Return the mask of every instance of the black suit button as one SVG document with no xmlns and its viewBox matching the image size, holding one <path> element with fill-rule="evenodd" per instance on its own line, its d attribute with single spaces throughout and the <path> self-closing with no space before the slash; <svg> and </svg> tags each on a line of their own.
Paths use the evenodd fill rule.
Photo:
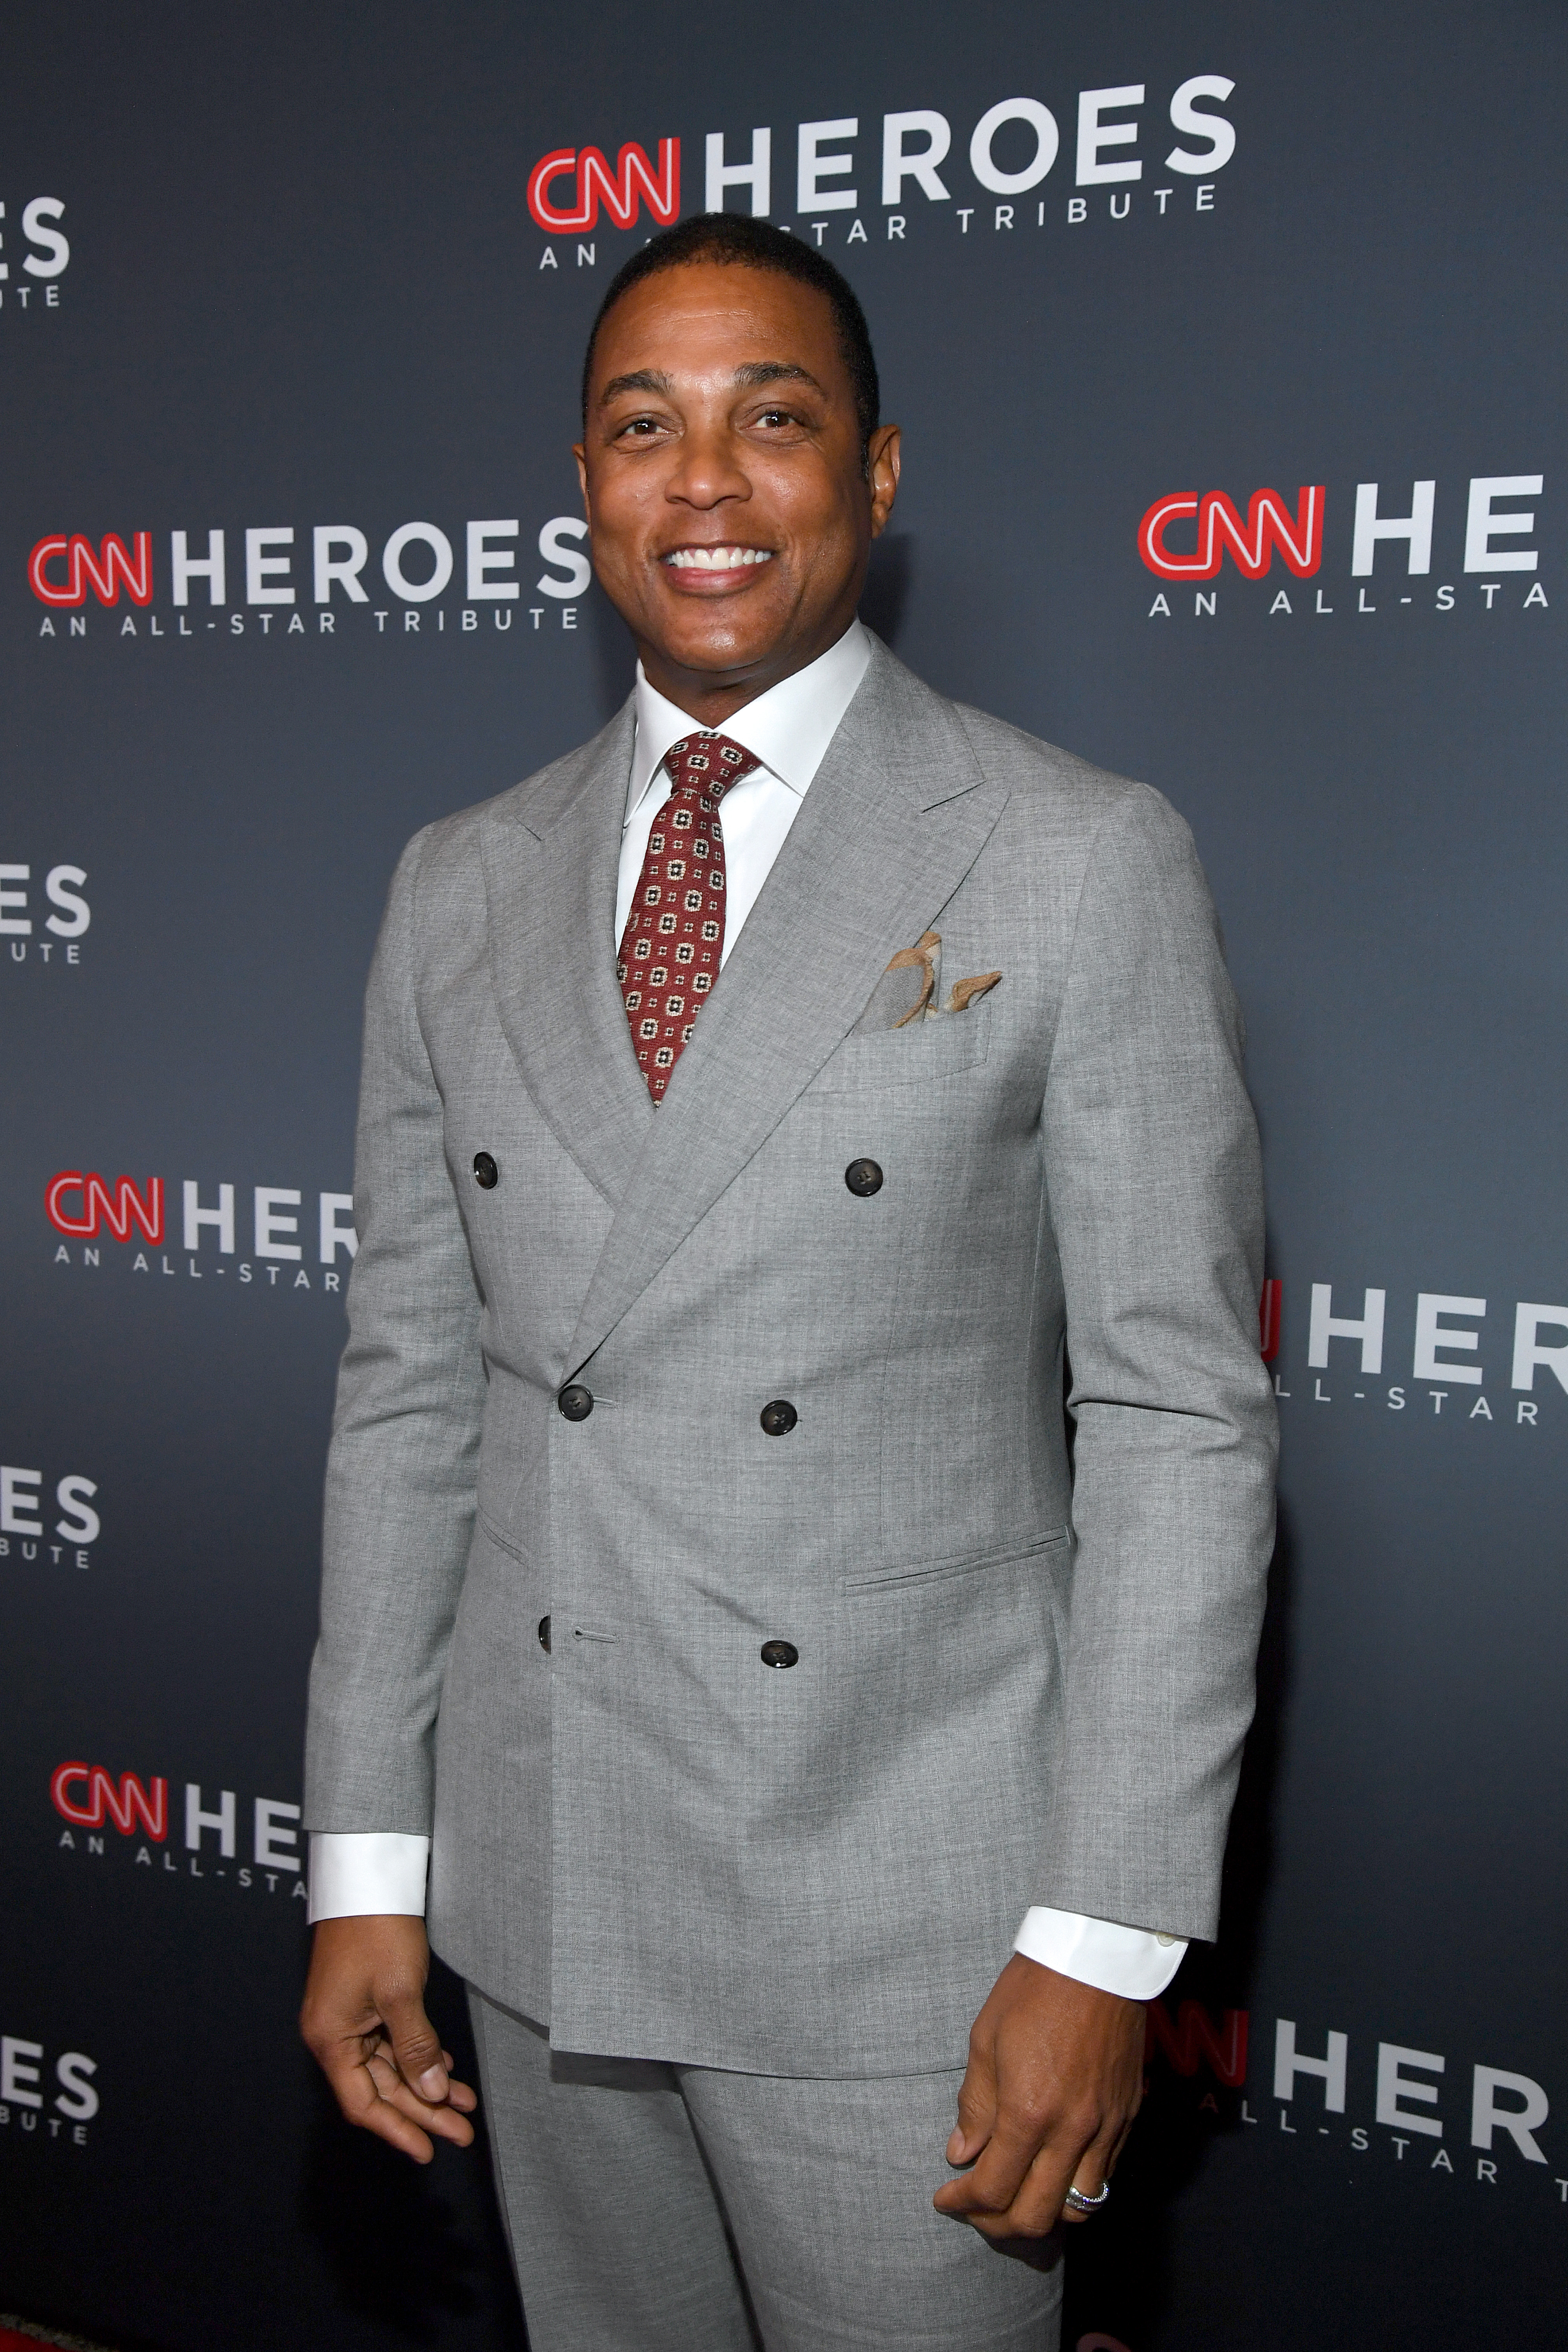
<svg viewBox="0 0 1568 2352">
<path fill-rule="evenodd" d="M 795 1427 L 798 1418 L 797 1411 L 787 1400 L 773 1400 L 763 1406 L 760 1417 L 761 1425 L 764 1433 L 772 1436 L 786 1434 Z M 794 1663 L 793 1657 L 788 1663 Z"/>
<path fill-rule="evenodd" d="M 537 1636 L 542 1649 L 548 1654 L 551 1650 L 551 1616 L 547 1612 L 539 1622 L 537 1628 Z"/>
<path fill-rule="evenodd" d="M 593 1412 L 595 1401 L 591 1391 L 584 1385 L 573 1383 L 563 1389 L 557 1397 L 558 1410 L 564 1418 L 574 1423 L 584 1421 Z"/>
<path fill-rule="evenodd" d="M 794 1644 L 783 1639 L 772 1639 L 763 1644 L 760 1653 L 762 1662 L 770 1668 L 782 1669 L 792 1668 L 798 1663 L 799 1652 Z"/>
<path fill-rule="evenodd" d="M 859 1198 L 868 1198 L 880 1190 L 884 1181 L 883 1171 L 876 1161 L 868 1158 L 858 1158 L 849 1163 L 845 1171 L 845 1181 L 851 1193 Z"/>
<path fill-rule="evenodd" d="M 499 1181 L 499 1171 L 497 1161 L 489 1152 L 482 1150 L 475 1154 L 473 1161 L 473 1174 L 478 1184 L 484 1189 L 493 1189 Z"/>
</svg>

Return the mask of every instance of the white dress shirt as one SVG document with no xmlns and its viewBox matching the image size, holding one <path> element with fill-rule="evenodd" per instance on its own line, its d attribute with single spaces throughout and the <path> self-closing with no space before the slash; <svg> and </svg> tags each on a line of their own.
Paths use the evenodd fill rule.
<svg viewBox="0 0 1568 2352">
<path fill-rule="evenodd" d="M 871 657 L 867 635 L 858 620 L 826 654 L 734 713 L 721 731 L 756 757 L 762 765 L 725 793 L 721 813 L 726 878 L 723 964 L 753 905 Z M 1164 1990 L 1185 1952 L 1185 1941 L 1142 1928 L 1034 1906 L 1026 1914 L 1013 1948 L 1061 1973 L 1129 1999 L 1148 2000 Z M 309 1917 L 424 1913 L 429 1840 L 401 1832 L 315 1832 L 310 1839 Z M 700 730 L 693 719 L 650 686 L 638 664 L 635 693 L 637 730 L 623 829 L 613 947 L 625 929 L 655 816 L 673 789 L 663 763 L 673 743 Z"/>
</svg>

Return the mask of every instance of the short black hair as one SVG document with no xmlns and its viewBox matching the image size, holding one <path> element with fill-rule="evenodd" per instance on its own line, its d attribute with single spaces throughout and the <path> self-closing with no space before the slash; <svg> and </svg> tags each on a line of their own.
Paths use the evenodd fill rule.
<svg viewBox="0 0 1568 2352">
<path fill-rule="evenodd" d="M 814 287 L 825 296 L 834 310 L 841 353 L 853 386 L 863 459 L 879 419 L 879 378 L 864 310 L 850 283 L 828 258 L 787 231 L 744 214 L 708 213 L 691 216 L 656 235 L 625 262 L 611 282 L 595 319 L 584 357 L 582 383 L 582 421 L 586 431 L 589 381 L 597 338 L 609 311 L 630 289 L 650 276 L 684 265 L 710 261 L 772 271 Z"/>
</svg>

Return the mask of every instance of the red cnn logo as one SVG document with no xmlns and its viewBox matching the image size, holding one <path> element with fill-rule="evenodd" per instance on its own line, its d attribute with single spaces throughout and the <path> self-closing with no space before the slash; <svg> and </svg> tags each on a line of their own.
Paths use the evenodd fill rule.
<svg viewBox="0 0 1568 2352">
<path fill-rule="evenodd" d="M 593 229 L 596 225 L 601 196 L 611 218 L 620 228 L 630 228 L 643 202 L 654 218 L 664 226 L 673 223 L 679 210 L 679 140 L 665 138 L 658 142 L 658 173 L 640 145 L 628 143 L 619 149 L 616 178 L 602 152 L 595 148 L 553 151 L 535 164 L 528 181 L 527 200 L 531 217 L 546 233 Z M 575 208 L 561 209 L 550 201 L 551 184 L 574 173 Z"/>
<path fill-rule="evenodd" d="M 48 536 L 37 543 L 28 560 L 28 577 L 35 595 L 51 606 L 76 606 L 85 603 L 89 584 L 102 605 L 117 604 L 121 581 L 132 602 L 144 607 L 154 593 L 150 532 L 141 531 L 133 534 L 134 559 L 118 534 L 106 534 L 98 551 L 82 534 Z M 46 568 L 62 559 L 67 572 L 63 581 L 51 580 Z"/>
<path fill-rule="evenodd" d="M 50 1796 L 56 1810 L 68 1823 L 86 1828 L 100 1828 L 108 1817 L 121 1835 L 133 1835 L 138 1817 L 146 1834 L 154 1841 L 163 1842 L 167 1832 L 167 1780 L 161 1777 L 152 1779 L 150 1790 L 133 1774 L 122 1773 L 117 1792 L 112 1778 L 104 1769 L 72 1760 L 59 1765 L 50 1779 Z M 74 1784 L 85 1784 L 85 1801 L 74 1800 L 70 1792 Z"/>
<path fill-rule="evenodd" d="M 128 1240 L 132 1219 L 150 1244 L 160 1244 L 163 1237 L 163 1180 L 154 1176 L 147 1181 L 143 1201 L 131 1179 L 121 1175 L 112 1198 L 100 1175 L 69 1171 L 58 1173 L 46 1189 L 46 1210 L 51 1223 L 59 1233 L 74 1237 L 96 1237 L 101 1220 L 119 1241 Z M 73 1216 L 67 1209 L 67 1195 L 81 1195 L 81 1213 Z"/>
<path fill-rule="evenodd" d="M 1246 578 L 1259 579 L 1268 572 L 1276 548 L 1290 572 L 1304 579 L 1316 572 L 1321 562 L 1325 487 L 1300 487 L 1294 518 L 1279 492 L 1267 488 L 1252 494 L 1245 526 L 1231 499 L 1222 492 L 1170 495 L 1155 500 L 1140 521 L 1138 549 L 1144 564 L 1163 580 L 1210 579 L 1216 576 L 1227 551 Z M 1197 546 L 1192 555 L 1173 554 L 1165 546 L 1165 530 L 1173 520 L 1197 516 Z"/>
<path fill-rule="evenodd" d="M 1164 2000 L 1157 1998 L 1148 2005 L 1145 2063 L 1160 2052 L 1180 2076 L 1192 2077 L 1205 2061 L 1221 2084 L 1237 2089 L 1245 2083 L 1247 2071 L 1248 2011 L 1224 2010 L 1217 2030 L 1208 2011 L 1194 2000 L 1183 2000 L 1173 2025 Z"/>
</svg>

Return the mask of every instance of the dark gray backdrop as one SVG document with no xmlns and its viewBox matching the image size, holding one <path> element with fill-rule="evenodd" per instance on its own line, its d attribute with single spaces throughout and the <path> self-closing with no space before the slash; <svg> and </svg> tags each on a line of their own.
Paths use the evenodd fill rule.
<svg viewBox="0 0 1568 2352">
<path fill-rule="evenodd" d="M 574 509 L 573 390 L 585 323 L 615 265 L 655 223 L 546 233 L 529 214 L 529 176 L 550 152 L 679 140 L 682 212 L 705 203 L 705 139 L 772 131 L 773 214 L 849 269 L 876 333 L 907 485 L 868 600 L 873 619 L 933 683 L 1112 766 L 1152 779 L 1195 826 L 1249 1020 L 1281 1286 L 1283 1532 L 1223 1944 L 1193 1956 L 1163 2007 L 1150 2104 L 1109 2216 L 1074 2242 L 1068 2342 L 1179 2351 L 1550 2341 L 1568 2234 L 1568 2052 L 1561 2012 L 1565 1354 L 1515 1367 L 1516 1309 L 1568 1301 L 1563 1229 L 1563 125 L 1568 42 L 1559 6 L 806 6 L 771 16 L 603 6 L 55 8 L 8 29 L 1 84 L 5 1955 L 0 1958 L 0 2305 L 180 2352 L 316 2341 L 384 2347 L 520 2340 L 479 2162 L 444 2154 L 416 2177 L 330 2113 L 292 2037 L 305 1907 L 287 1860 L 317 1566 L 319 1487 L 347 1257 L 323 1266 L 320 1196 L 348 1192 L 360 988 L 391 863 L 426 820 L 512 782 L 590 731 L 626 689 L 624 645 L 597 592 L 539 533 Z M 1145 510 L 1163 497 L 1321 489 L 1321 561 L 1161 577 L 1138 548 Z M 1060 152 L 1027 189 L 986 187 L 970 135 L 994 105 L 1016 97 L 1049 109 Z M 928 109 L 952 126 L 942 201 L 882 200 L 882 118 Z M 412 602 L 386 583 L 381 557 L 400 526 L 434 525 L 454 551 L 443 592 Z M 1393 538 L 1352 571 L 1358 484 L 1386 520 L 1435 483 L 1429 569 Z M 515 521 L 515 601 L 467 594 L 466 525 Z M 366 603 L 312 597 L 312 530 L 364 533 Z M 291 606 L 247 597 L 246 532 L 292 528 Z M 170 534 L 224 532 L 226 601 L 197 577 L 176 604 Z M 1079 177 L 1080 92 L 1137 128 L 1084 160 L 1141 168 L 1120 182 Z M 1363 1321 L 1385 1294 L 1382 1355 L 1332 1336 L 1314 1349 L 1312 1286 Z M 797 204 L 798 125 L 852 163 Z M 1234 154 L 1172 125 L 1176 91 L 1234 128 Z M 105 604 L 72 534 L 128 553 Z M 1035 133 L 1001 129 L 992 175 L 1027 173 Z M 1539 1349 L 1568 1349 L 1568 1325 L 1534 1317 Z M 1171 559 L 1193 561 L 1190 515 L 1171 523 Z"/>
</svg>

